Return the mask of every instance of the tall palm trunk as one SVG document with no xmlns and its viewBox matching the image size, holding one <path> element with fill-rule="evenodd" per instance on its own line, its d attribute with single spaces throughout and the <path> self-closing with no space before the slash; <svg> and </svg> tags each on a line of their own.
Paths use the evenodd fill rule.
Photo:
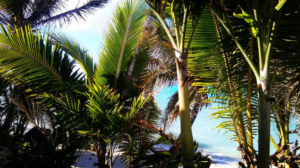
<svg viewBox="0 0 300 168">
<path fill-rule="evenodd" d="M 246 22 L 251 23 L 252 31 L 253 34 L 256 34 L 257 43 L 258 47 L 259 63 L 259 69 L 257 69 L 241 44 L 240 45 L 239 41 L 233 33 L 231 29 L 231 25 L 222 19 L 219 14 L 220 12 L 226 19 L 224 20 L 229 20 L 224 5 L 220 7 L 223 10 L 218 12 L 212 5 L 211 10 L 228 33 L 232 38 L 236 45 L 237 46 L 253 72 L 253 73 L 256 78 L 258 91 L 259 91 L 259 119 L 258 123 L 259 127 L 259 139 L 258 143 L 259 149 L 258 154 L 258 168 L 269 168 L 270 144 L 270 116 L 271 98 L 270 100 L 272 86 L 276 73 L 276 69 L 271 76 L 270 69 L 270 62 L 272 55 L 273 48 L 277 31 L 281 10 L 282 7 L 286 1 L 278 1 L 278 4 L 274 7 L 275 2 L 273 0 L 268 9 L 275 13 L 272 15 L 266 15 L 265 11 L 268 7 L 264 7 L 262 12 L 262 6 L 258 0 L 253 0 L 253 10 L 254 16 L 248 15 L 252 17 L 249 21 L 245 16 L 247 14 L 241 9 L 243 14 L 238 14 L 234 13 L 234 15 L 245 20 Z"/>
<path fill-rule="evenodd" d="M 189 100 L 188 84 L 187 77 L 187 58 L 183 56 L 181 60 L 177 59 L 176 60 L 177 71 L 178 83 L 179 108 L 180 113 L 181 131 L 181 143 L 182 149 L 183 159 L 184 168 L 187 168 L 194 167 L 193 160 L 194 160 L 193 147 L 193 139 L 192 134 L 190 117 Z"/>
<path fill-rule="evenodd" d="M 266 83 L 262 83 L 262 85 L 259 89 L 259 121 L 258 123 L 259 127 L 259 131 L 258 142 L 259 140 L 258 149 L 259 154 L 258 163 L 258 168 L 268 168 L 270 164 L 269 162 L 270 150 L 270 107 L 271 107 L 269 90 L 267 81 Z"/>
<path fill-rule="evenodd" d="M 198 25 L 201 14 L 205 5 L 205 1 L 181 1 L 173 0 L 175 1 L 159 0 L 145 0 L 149 5 L 165 31 L 172 46 L 175 51 L 175 58 L 177 70 L 178 86 L 179 105 L 179 109 L 181 121 L 181 143 L 183 155 L 183 167 L 186 168 L 194 167 L 193 137 L 192 134 L 191 127 L 189 103 L 189 96 L 187 76 L 187 63 L 189 51 L 191 46 L 197 25 Z M 170 31 L 169 27 L 166 23 L 165 14 L 171 16 L 173 22 L 174 28 L 174 32 Z M 189 31 L 187 36 L 190 36 L 186 39 L 186 31 Z M 175 33 L 176 41 L 173 37 Z M 187 30 L 187 26 L 189 26 L 189 30 Z"/>
</svg>

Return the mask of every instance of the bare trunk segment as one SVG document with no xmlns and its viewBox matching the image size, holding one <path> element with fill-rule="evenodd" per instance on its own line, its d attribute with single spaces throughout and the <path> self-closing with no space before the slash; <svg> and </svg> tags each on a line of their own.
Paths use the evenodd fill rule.
<svg viewBox="0 0 300 168">
<path fill-rule="evenodd" d="M 194 161 L 193 144 L 193 138 L 192 134 L 190 117 L 189 98 L 188 84 L 187 77 L 187 60 L 188 59 L 183 56 L 181 56 L 176 58 L 177 73 L 178 81 L 178 85 L 179 107 L 180 114 L 181 130 L 181 142 L 183 158 L 183 162 L 184 168 L 193 168 L 194 166 L 193 159 Z"/>
</svg>

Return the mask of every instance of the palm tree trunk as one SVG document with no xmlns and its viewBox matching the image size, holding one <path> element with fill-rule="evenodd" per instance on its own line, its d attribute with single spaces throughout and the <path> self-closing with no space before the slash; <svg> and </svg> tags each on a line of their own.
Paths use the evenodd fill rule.
<svg viewBox="0 0 300 168">
<path fill-rule="evenodd" d="M 177 59 L 176 60 L 177 71 L 178 85 L 179 106 L 180 117 L 181 127 L 181 141 L 183 158 L 183 162 L 184 168 L 193 168 L 194 166 L 193 162 L 194 158 L 193 147 L 193 139 L 192 134 L 190 117 L 189 100 L 188 84 L 187 77 L 187 60 L 188 59 L 181 55 L 182 59 L 181 60 Z"/>
<path fill-rule="evenodd" d="M 107 149 L 107 144 L 103 141 L 101 142 L 99 143 L 101 143 L 100 147 L 99 151 L 100 149 L 98 164 L 99 162 L 100 167 L 105 167 L 105 164 L 106 158 L 105 158 L 107 151 L 106 147 Z"/>
<path fill-rule="evenodd" d="M 96 152 L 98 164 L 97 163 L 98 168 L 101 168 L 101 154 L 99 148 L 98 150 L 98 146 L 96 142 L 95 141 L 94 146 Z"/>
<path fill-rule="evenodd" d="M 94 137 L 92 137 L 92 139 L 94 143 L 96 153 L 97 157 L 98 165 L 97 163 L 98 168 L 106 167 L 105 166 L 105 162 L 106 150 L 107 144 L 102 140 L 99 141 L 99 142 L 94 139 Z M 97 144 L 100 143 L 100 146 Z"/>
<path fill-rule="evenodd" d="M 258 161 L 258 168 L 269 168 L 270 162 L 269 163 L 270 157 L 270 109 L 271 105 L 270 98 L 270 93 L 268 85 L 268 79 L 266 76 L 263 81 L 262 79 L 261 85 L 258 85 L 259 93 L 259 124 L 258 122 L 259 128 L 259 133 L 258 142 L 259 140 L 258 147 L 258 156 L 259 154 Z"/>
</svg>

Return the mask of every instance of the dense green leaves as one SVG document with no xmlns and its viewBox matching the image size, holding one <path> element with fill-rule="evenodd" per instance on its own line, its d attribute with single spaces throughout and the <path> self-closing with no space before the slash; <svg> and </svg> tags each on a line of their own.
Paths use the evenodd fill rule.
<svg viewBox="0 0 300 168">
<path fill-rule="evenodd" d="M 12 30 L 9 27 L 6 29 L 2 26 L 0 37 L 0 71 L 5 76 L 17 84 L 30 86 L 30 90 L 47 91 L 51 91 L 61 89 L 61 90 L 66 89 L 72 85 L 83 85 L 82 75 L 77 71 L 73 71 L 73 66 L 74 62 L 69 59 L 67 54 L 63 52 L 61 48 L 58 44 L 54 44 L 48 36 L 44 37 L 41 33 L 34 34 L 29 27 Z M 56 88 L 52 88 L 55 84 Z"/>
<path fill-rule="evenodd" d="M 146 17 L 147 12 L 147 8 L 145 3 L 141 1 L 132 1 L 131 0 L 122 2 L 118 7 L 118 9 L 112 18 L 112 21 L 108 24 L 107 32 L 104 38 L 104 43 L 100 52 L 99 58 L 99 62 L 96 70 L 95 79 L 98 84 L 103 85 L 111 85 L 115 90 L 119 79 L 124 73 L 137 47 L 142 36 L 142 32 Z"/>
<path fill-rule="evenodd" d="M 96 65 L 94 62 L 93 58 L 84 47 L 82 47 L 79 43 L 69 36 L 65 35 L 67 34 L 59 33 L 53 33 L 52 36 L 57 42 L 61 44 L 61 47 L 64 52 L 69 54 L 80 66 L 81 68 L 85 73 L 87 79 L 92 83 L 93 83 L 94 79 L 94 75 L 96 67 Z"/>
<path fill-rule="evenodd" d="M 198 24 L 194 32 L 194 35 L 190 44 L 190 49 L 189 53 L 188 66 L 189 73 L 195 77 L 195 82 L 191 85 L 197 86 L 201 89 L 200 91 L 205 92 L 205 86 L 209 86 L 215 83 L 216 79 L 219 74 L 220 68 L 223 63 L 222 54 L 219 49 L 220 49 L 218 44 L 219 40 L 218 33 L 215 26 L 215 22 L 213 17 L 209 9 L 205 8 L 202 13 Z M 188 22 L 187 29 L 187 34 L 191 34 L 193 30 L 193 24 Z M 190 39 L 187 35 L 185 44 L 187 45 Z"/>
</svg>

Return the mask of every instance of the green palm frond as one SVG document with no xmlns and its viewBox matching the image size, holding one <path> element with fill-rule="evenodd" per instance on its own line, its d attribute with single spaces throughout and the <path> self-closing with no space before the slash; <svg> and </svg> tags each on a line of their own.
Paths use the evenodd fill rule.
<svg viewBox="0 0 300 168">
<path fill-rule="evenodd" d="M 120 125 L 118 117 L 119 116 L 119 112 L 122 107 L 123 106 L 119 106 L 118 100 L 120 96 L 119 94 L 115 94 L 112 89 L 106 86 L 100 86 L 92 85 L 88 87 L 89 91 L 88 98 L 89 96 L 89 105 L 87 106 L 91 114 L 91 117 L 95 120 L 100 123 L 105 127 L 115 127 Z"/>
<path fill-rule="evenodd" d="M 147 39 L 147 44 L 149 45 L 148 50 L 151 56 L 149 60 L 149 64 L 147 68 L 149 77 L 148 79 L 147 86 L 153 88 L 154 86 L 157 90 L 166 86 L 176 85 L 177 81 L 176 66 L 174 56 L 174 50 L 169 39 L 168 38 L 166 33 L 163 29 L 158 19 L 153 16 L 153 11 L 148 16 L 144 32 L 143 40 Z M 171 32 L 171 27 L 169 27 L 169 28 Z"/>
<path fill-rule="evenodd" d="M 90 121 L 88 119 L 88 111 L 87 111 L 84 103 L 83 103 L 78 99 L 74 99 L 74 97 L 70 96 L 67 94 L 61 94 L 58 96 L 52 94 L 46 93 L 42 95 L 43 97 L 41 104 L 44 109 L 49 117 L 56 121 L 54 126 L 61 125 L 62 127 L 63 125 L 66 130 L 77 131 L 87 127 Z"/>
<path fill-rule="evenodd" d="M 10 98 L 10 99 L 25 115 L 30 123 L 35 125 L 36 127 L 40 127 L 39 126 L 44 129 L 46 125 L 47 119 L 46 120 L 46 115 L 43 108 L 42 107 L 39 103 L 29 98 L 24 97 L 27 95 L 23 94 L 18 94 L 20 95 L 13 94 Z M 48 124 L 50 127 L 52 126 Z"/>
<path fill-rule="evenodd" d="M 225 94 L 232 97 L 230 105 L 231 113 L 230 113 L 223 109 L 213 115 L 217 118 L 226 118 L 226 124 L 219 125 L 218 128 L 224 128 L 235 132 L 235 139 L 238 140 L 241 136 L 240 132 L 244 130 L 251 133 L 247 135 L 247 141 L 240 139 L 240 142 L 247 144 L 253 139 L 253 135 L 257 134 L 256 125 L 258 118 L 258 108 L 257 86 L 253 77 L 250 81 L 248 80 L 249 72 L 248 73 L 249 66 L 242 52 L 246 52 L 249 55 L 253 55 L 252 63 L 258 70 L 259 64 L 259 59 L 257 43 L 253 41 L 252 33 L 255 38 L 256 35 L 251 28 L 251 24 L 247 23 L 242 19 L 234 17 L 234 10 L 240 5 L 246 13 L 253 14 L 253 11 L 251 1 L 241 1 L 237 3 L 234 1 L 227 1 L 225 6 L 220 0 L 220 3 L 213 8 L 220 12 L 226 27 L 230 30 L 226 30 L 220 26 L 220 22 L 216 21 L 216 26 L 219 33 L 220 39 L 226 70 L 223 71 L 219 77 L 220 82 L 218 88 L 222 90 Z M 293 63 L 290 62 L 297 62 L 297 52 L 294 47 L 299 42 L 294 38 L 298 36 L 297 31 L 286 31 L 289 29 L 293 29 L 299 25 L 296 18 L 297 13 L 290 15 L 290 9 L 297 11 L 299 10 L 294 7 L 297 3 L 289 1 L 291 2 L 284 4 L 288 6 L 285 11 L 283 7 L 281 16 L 284 20 L 279 21 L 279 26 L 277 31 L 276 40 L 272 36 L 272 42 L 274 39 L 274 49 L 272 46 L 273 53 L 270 62 L 270 75 L 276 74 L 275 83 L 272 90 L 277 94 L 273 94 L 276 98 L 285 97 L 287 92 L 289 92 L 284 89 L 286 86 L 284 81 L 285 75 L 292 71 Z M 251 100 L 251 118 L 246 117 L 246 111 L 244 107 L 247 107 L 246 96 L 248 94 L 250 94 Z M 236 129 L 234 131 L 234 123 L 233 119 L 237 118 L 236 115 L 241 115 L 239 120 L 245 124 L 247 123 L 247 128 L 245 125 L 242 130 L 238 122 L 236 125 Z M 236 46 L 232 38 L 228 38 L 227 31 L 230 31 L 231 35 L 237 38 L 240 46 Z M 251 84 L 251 92 L 248 93 L 247 88 L 247 83 Z M 298 79 L 290 76 L 288 80 L 290 81 L 295 79 L 292 83 Z M 284 90 L 285 93 L 279 93 L 278 90 Z M 291 28 L 292 20 L 295 19 L 292 27 Z M 226 9 L 226 14 L 221 11 Z M 274 111 L 275 119 L 277 114 Z M 251 44 L 253 44 L 254 48 L 251 48 Z M 242 51 L 238 47 L 242 46 Z M 228 14 L 229 17 L 223 16 Z M 278 74 L 277 70 L 281 71 Z M 285 68 L 289 69 L 287 72 Z M 236 100 L 233 99 L 235 95 Z M 231 125 L 229 125 L 231 119 Z"/>
<path fill-rule="evenodd" d="M 143 110 L 141 109 L 148 100 L 151 97 L 149 96 L 146 98 L 144 98 L 144 94 L 143 94 L 141 95 L 137 98 L 134 98 L 132 104 L 132 105 L 129 112 L 128 111 L 126 115 L 125 113 L 124 119 L 127 121 L 129 121 L 133 119 L 134 120 L 136 116 L 133 116 L 138 113 L 139 110 Z"/>
<path fill-rule="evenodd" d="M 115 88 L 117 84 L 118 80 L 123 74 L 135 50 L 138 45 L 142 35 L 143 26 L 145 22 L 147 10 L 146 4 L 142 1 L 133 1 L 129 0 L 123 2 L 119 5 L 117 10 L 108 26 L 106 34 L 104 38 L 104 43 L 101 50 L 99 57 L 99 62 L 97 66 L 95 77 L 96 82 L 101 85 L 110 85 Z"/>
<path fill-rule="evenodd" d="M 64 54 L 60 46 L 52 42 L 47 35 L 45 38 L 41 33 L 33 34 L 33 33 L 30 27 L 12 30 L 8 26 L 7 29 L 1 26 L 0 41 L 0 72 L 11 80 L 16 84 L 26 85 L 29 86 L 31 90 L 38 89 L 41 91 L 62 90 L 77 85 L 83 86 L 82 74 L 77 71 L 73 72 L 73 68 L 74 62 L 69 59 L 67 54 Z"/>
<path fill-rule="evenodd" d="M 167 30 L 169 29 L 167 24 L 165 18 L 169 18 L 173 20 L 173 31 L 165 31 L 171 44 L 174 49 L 179 51 L 181 49 L 186 48 L 186 55 L 188 55 L 190 46 L 191 44 L 193 35 L 199 20 L 202 12 L 205 6 L 205 1 L 175 1 L 169 2 L 166 0 L 161 1 L 157 0 L 149 1 L 151 0 L 146 0 L 164 29 Z M 187 15 L 187 20 L 183 20 L 185 19 L 184 13 L 187 9 L 189 12 Z M 182 46 L 184 43 L 186 37 L 190 40 L 186 44 L 186 46 Z M 187 28 L 186 32 L 180 33 L 180 29 L 184 29 Z M 173 33 L 177 34 L 176 35 L 176 41 L 174 38 Z M 187 29 L 192 28 L 189 30 Z"/>
<path fill-rule="evenodd" d="M 190 44 L 190 50 L 188 62 L 188 69 L 190 74 L 196 78 L 196 82 L 191 85 L 199 86 L 200 91 L 206 92 L 205 91 L 204 87 L 211 86 L 216 83 L 216 79 L 219 74 L 220 68 L 223 63 L 222 58 L 218 45 L 219 39 L 215 26 L 214 20 L 209 9 L 205 8 L 202 13 L 200 17 L 199 23 L 194 31 L 194 35 Z M 187 26 L 187 33 L 192 33 L 193 29 L 193 24 L 189 23 Z M 186 40 L 186 44 L 188 44 L 189 40 L 187 36 Z"/>
<path fill-rule="evenodd" d="M 140 122 L 140 120 L 144 120 L 153 124 L 157 126 L 160 124 L 159 121 L 159 115 L 161 114 L 161 110 L 158 108 L 154 98 L 153 97 L 149 97 L 142 108 L 139 108 L 139 109 L 135 114 L 130 117 L 132 118 L 126 119 L 126 120 L 128 124 L 123 126 L 128 128 L 127 129 L 127 133 L 123 134 L 122 142 L 120 145 L 120 150 L 125 153 L 118 159 L 123 162 L 127 162 L 129 164 L 133 161 L 134 157 L 131 156 L 130 153 L 137 153 L 141 155 L 149 152 L 147 147 L 143 145 L 142 141 L 141 140 L 141 136 L 147 140 L 149 141 L 157 138 L 157 135 L 152 133 L 152 131 L 145 129 L 143 129 L 134 125 L 132 125 Z M 124 116 L 125 118 L 128 116 Z M 159 143 L 154 143 L 157 144 Z"/>
<path fill-rule="evenodd" d="M 94 78 L 95 68 L 96 70 L 96 65 L 94 62 L 93 57 L 89 55 L 88 51 L 83 47 L 76 41 L 69 36 L 65 34 L 61 33 L 53 33 L 52 36 L 55 40 L 61 44 L 62 49 L 72 57 L 81 67 L 87 77 L 88 80 L 92 82 L 93 82 Z"/>
</svg>

